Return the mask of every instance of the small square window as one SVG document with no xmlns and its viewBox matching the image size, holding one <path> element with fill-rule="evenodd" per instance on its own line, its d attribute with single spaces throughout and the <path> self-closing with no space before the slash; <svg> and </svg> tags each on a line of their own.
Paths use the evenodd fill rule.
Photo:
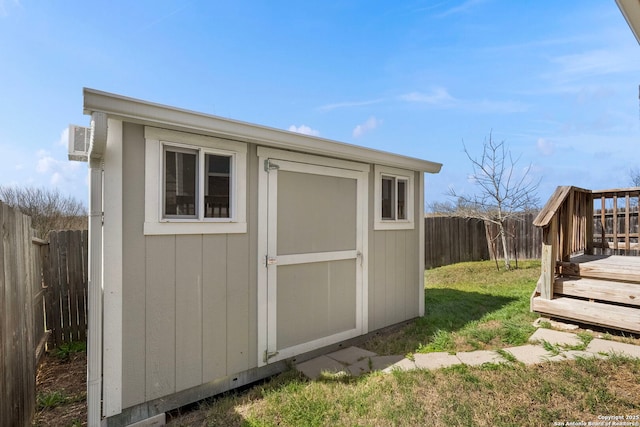
<svg viewBox="0 0 640 427">
<path fill-rule="evenodd" d="M 203 218 L 232 218 L 231 194 L 232 190 L 232 170 L 233 156 L 209 153 L 201 150 L 178 147 L 174 145 L 164 145 L 164 203 L 163 218 L 172 219 L 201 219 L 200 207 L 203 206 Z M 200 168 L 202 161 L 205 173 L 203 177 L 203 186 L 204 190 L 202 195 L 200 189 Z"/>
<path fill-rule="evenodd" d="M 414 228 L 413 213 L 413 172 L 403 170 L 395 168 L 380 166 L 376 165 L 375 170 L 376 181 L 375 182 L 375 201 L 376 211 L 374 228 L 382 230 L 385 229 L 410 229 Z"/>
<path fill-rule="evenodd" d="M 209 234 L 246 233 L 246 168 L 247 144 L 238 141 L 224 140 L 212 137 L 145 126 L 145 216 L 144 231 L 145 235 Z"/>
<path fill-rule="evenodd" d="M 381 208 L 382 212 L 381 216 L 382 220 L 407 220 L 407 196 L 408 180 L 400 178 L 387 176 L 382 176 L 382 183 Z"/>
</svg>

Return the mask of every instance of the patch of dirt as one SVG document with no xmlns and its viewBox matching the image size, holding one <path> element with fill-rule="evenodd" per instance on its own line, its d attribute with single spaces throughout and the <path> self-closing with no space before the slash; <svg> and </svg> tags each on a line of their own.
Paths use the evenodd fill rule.
<svg viewBox="0 0 640 427">
<path fill-rule="evenodd" d="M 86 352 L 71 353 L 67 358 L 61 358 L 48 353 L 44 355 L 38 370 L 36 380 L 36 391 L 37 395 L 36 408 L 33 424 L 35 426 L 51 426 L 55 427 L 78 426 L 87 426 L 86 389 L 86 377 L 87 363 Z M 51 403 L 57 400 L 63 400 L 58 403 Z"/>
</svg>

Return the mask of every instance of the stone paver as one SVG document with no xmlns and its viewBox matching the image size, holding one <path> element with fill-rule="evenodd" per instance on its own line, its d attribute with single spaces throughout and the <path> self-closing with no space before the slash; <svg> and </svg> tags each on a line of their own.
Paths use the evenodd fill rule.
<svg viewBox="0 0 640 427">
<path fill-rule="evenodd" d="M 585 350 L 594 353 L 621 354 L 636 358 L 640 358 L 640 346 L 612 341 L 605 340 L 596 338 L 592 340 Z"/>
<path fill-rule="evenodd" d="M 337 361 L 347 365 L 350 365 L 355 363 L 366 358 L 376 356 L 377 354 L 373 352 L 356 347 L 352 346 L 326 355 Z"/>
<path fill-rule="evenodd" d="M 549 329 L 540 328 L 529 338 L 529 342 L 533 343 L 546 341 L 553 345 L 565 345 L 570 346 L 579 345 L 583 343 L 574 333 L 558 331 Z"/>
<path fill-rule="evenodd" d="M 418 353 L 414 354 L 414 358 L 415 364 L 417 368 L 426 369 L 437 369 L 454 365 L 461 364 L 463 363 L 454 355 L 444 352 L 435 352 L 426 354 Z"/>
<path fill-rule="evenodd" d="M 494 351 L 480 350 L 479 351 L 465 352 L 460 352 L 456 354 L 456 357 L 463 363 L 467 365 L 474 366 L 479 366 L 485 363 L 503 363 L 507 361 Z"/>
<path fill-rule="evenodd" d="M 525 364 L 533 364 L 542 363 L 548 361 L 551 355 L 543 348 L 539 346 L 535 345 L 524 345 L 521 346 L 506 348 L 504 350 L 510 353 L 519 361 Z"/>
<path fill-rule="evenodd" d="M 377 356 L 369 357 L 347 367 L 349 371 L 353 376 L 358 376 L 364 373 L 372 371 L 378 371 L 383 370 L 405 359 L 401 356 L 391 355 L 393 356 Z"/>
<path fill-rule="evenodd" d="M 462 364 L 477 366 L 487 363 L 503 363 L 507 361 L 496 352 L 483 350 L 470 352 L 461 352 L 455 355 L 444 352 L 429 353 L 425 354 L 415 353 L 413 361 L 401 356 L 379 356 L 372 352 L 355 347 L 350 347 L 332 353 L 315 358 L 297 365 L 297 369 L 311 379 L 317 379 L 325 372 L 356 376 L 376 370 L 388 373 L 396 369 L 404 370 L 419 369 L 437 369 Z M 640 358 L 640 346 L 594 338 L 584 351 L 570 350 L 554 355 L 544 349 L 539 343 L 545 341 L 553 345 L 566 346 L 580 345 L 582 341 L 575 335 L 571 333 L 539 328 L 528 340 L 533 343 L 538 343 L 506 348 L 504 350 L 512 355 L 520 362 L 527 364 L 534 364 L 583 358 L 606 358 L 605 354 L 620 354 L 631 357 Z"/>
<path fill-rule="evenodd" d="M 403 370 L 403 371 L 416 369 L 417 367 L 414 361 L 411 360 L 406 358 L 403 358 L 403 359 L 391 365 L 384 369 L 383 368 L 383 372 L 388 373 L 392 372 L 394 370 Z"/>
<path fill-rule="evenodd" d="M 333 359 L 326 356 L 320 356 L 297 365 L 296 368 L 306 376 L 311 379 L 316 379 L 320 377 L 323 372 L 330 372 L 335 373 L 343 371 L 347 372 L 346 366 Z"/>
<path fill-rule="evenodd" d="M 403 360 L 404 356 L 394 355 L 392 356 L 376 356 L 371 358 L 372 364 L 372 370 L 383 370 L 390 366 L 391 366 Z"/>
</svg>

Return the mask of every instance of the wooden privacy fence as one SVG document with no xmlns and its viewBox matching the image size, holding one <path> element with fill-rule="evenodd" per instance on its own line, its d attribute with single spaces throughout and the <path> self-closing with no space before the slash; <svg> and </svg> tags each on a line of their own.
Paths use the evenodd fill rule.
<svg viewBox="0 0 640 427">
<path fill-rule="evenodd" d="M 425 216 L 425 269 L 462 262 L 487 260 L 504 257 L 502 246 L 498 238 L 498 227 L 494 224 L 485 224 L 483 220 L 451 216 Z M 532 224 L 536 214 L 532 212 L 522 213 L 518 218 L 507 220 L 505 227 L 508 234 L 507 243 L 510 259 L 536 259 L 541 257 L 541 231 Z"/>
<path fill-rule="evenodd" d="M 43 316 L 41 267 L 38 240 L 33 243 L 34 232 L 31 227 L 31 218 L 0 202 L 0 231 L 2 240 L 0 246 L 0 426 L 13 426 L 30 425 L 35 406 L 35 384 L 37 357 L 37 347 L 41 349 L 45 333 Z"/>
<path fill-rule="evenodd" d="M 86 309 L 87 267 L 87 231 L 72 231 L 50 232 L 48 242 L 35 238 L 31 223 L 31 218 L 0 202 L 0 426 L 14 426 L 30 425 L 35 408 L 37 364 L 48 342 L 55 347 L 67 342 L 86 339 L 87 317 Z"/>
<path fill-rule="evenodd" d="M 482 220 L 445 216 L 429 216 L 424 218 L 425 224 L 425 269 L 462 262 L 485 260 L 490 259 L 489 248 L 487 241 L 484 223 Z"/>
<path fill-rule="evenodd" d="M 87 280 L 88 258 L 88 230 L 67 230 L 50 232 L 48 245 L 43 248 L 43 278 L 46 286 L 45 299 L 47 329 L 51 330 L 50 345 L 54 347 L 74 341 L 86 341 L 87 323 Z"/>
</svg>

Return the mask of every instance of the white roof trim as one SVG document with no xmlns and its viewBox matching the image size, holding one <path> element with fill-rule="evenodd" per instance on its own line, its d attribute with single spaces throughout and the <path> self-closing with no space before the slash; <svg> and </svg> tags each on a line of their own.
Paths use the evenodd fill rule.
<svg viewBox="0 0 640 427">
<path fill-rule="evenodd" d="M 622 13 L 637 41 L 640 43 L 640 2 L 637 0 L 616 0 L 617 5 Z"/>
<path fill-rule="evenodd" d="M 88 88 L 84 88 L 84 114 L 103 112 L 113 118 L 171 129 L 202 132 L 209 135 L 228 138 L 276 148 L 285 149 L 376 164 L 380 164 L 431 173 L 438 173 L 443 164 L 395 154 L 330 140 L 219 117 L 149 102 Z"/>
</svg>

